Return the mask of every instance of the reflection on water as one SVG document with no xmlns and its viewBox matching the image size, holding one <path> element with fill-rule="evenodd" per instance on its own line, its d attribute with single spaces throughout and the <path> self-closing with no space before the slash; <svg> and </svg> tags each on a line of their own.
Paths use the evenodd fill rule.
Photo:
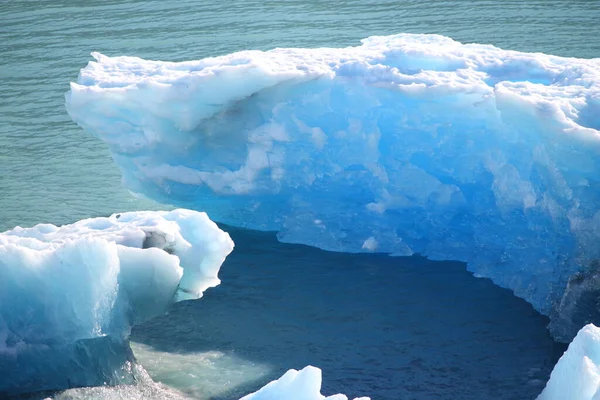
<svg viewBox="0 0 600 400">
<path fill-rule="evenodd" d="M 256 389 L 291 368 L 298 369 L 310 364 L 324 369 L 324 394 L 343 392 L 350 396 L 371 395 L 373 399 L 534 399 L 542 389 L 555 362 L 565 348 L 552 342 L 545 328 L 548 319 L 539 315 L 525 302 L 486 280 L 472 277 L 461 263 L 431 262 L 421 258 L 394 258 L 381 255 L 352 255 L 326 252 L 303 246 L 278 243 L 273 234 L 228 229 L 237 246 L 222 268 L 220 286 L 207 292 L 202 300 L 178 303 L 169 314 L 134 329 L 133 340 L 143 344 L 143 353 L 134 347 L 137 357 L 155 379 L 163 381 L 190 395 L 215 399 L 233 399 Z M 216 382 L 201 384 L 198 374 L 203 378 L 213 376 Z"/>
</svg>

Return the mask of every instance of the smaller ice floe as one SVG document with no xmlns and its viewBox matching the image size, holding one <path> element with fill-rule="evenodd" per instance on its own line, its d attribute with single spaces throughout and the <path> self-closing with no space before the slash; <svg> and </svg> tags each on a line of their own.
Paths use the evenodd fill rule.
<svg viewBox="0 0 600 400">
<path fill-rule="evenodd" d="M 322 374 L 320 369 L 312 366 L 308 366 L 299 371 L 293 369 L 289 370 L 279 379 L 271 382 L 256 392 L 243 397 L 241 400 L 279 400 L 283 399 L 290 400 L 348 400 L 347 396 L 342 394 L 338 394 L 326 397 L 320 393 L 322 378 Z M 371 400 L 367 397 L 355 398 L 355 400 Z"/>
<path fill-rule="evenodd" d="M 133 357 L 128 342 L 131 326 L 163 313 L 172 302 L 201 297 L 204 291 L 219 284 L 218 274 L 221 264 L 234 247 L 231 238 L 203 213 L 189 210 L 175 210 L 170 212 L 128 212 L 101 218 L 88 219 L 60 227 L 48 224 L 41 224 L 31 228 L 17 228 L 0 234 L 0 396 L 24 392 L 106 384 L 129 383 L 133 378 L 131 368 Z"/>
<path fill-rule="evenodd" d="M 553 370 L 549 381 L 537 400 L 600 400 L 600 329 L 592 324 L 588 324 L 580 330 Z"/>
</svg>

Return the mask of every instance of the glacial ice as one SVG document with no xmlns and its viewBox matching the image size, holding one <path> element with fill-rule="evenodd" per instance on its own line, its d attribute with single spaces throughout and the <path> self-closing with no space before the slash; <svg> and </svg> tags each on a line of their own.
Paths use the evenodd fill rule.
<svg viewBox="0 0 600 400">
<path fill-rule="evenodd" d="M 160 62 L 131 57 L 110 57 L 96 53 L 66 95 L 66 106 L 73 120 L 106 143 L 121 170 L 125 187 L 158 201 L 208 212 L 217 221 L 253 229 L 277 231 L 280 241 L 307 244 L 334 251 L 390 253 L 396 255 L 421 254 L 430 258 L 464 261 L 477 276 L 487 277 L 531 303 L 541 313 L 552 316 L 554 336 L 569 341 L 585 321 L 600 320 L 597 291 L 600 226 L 600 131 L 600 59 L 579 59 L 507 51 L 487 45 L 463 44 L 438 35 L 403 35 L 365 38 L 359 47 L 249 51 L 189 62 Z"/>
<path fill-rule="evenodd" d="M 271 382 L 256 392 L 243 397 L 241 400 L 279 400 L 283 399 L 290 400 L 348 400 L 347 396 L 340 394 L 325 397 L 320 393 L 322 378 L 321 369 L 312 366 L 308 366 L 299 371 L 293 369 L 289 370 L 279 379 Z M 369 400 L 368 396 L 355 399 L 356 400 Z"/>
<path fill-rule="evenodd" d="M 537 400 L 600 400 L 600 329 L 592 324 L 588 324 L 580 330 L 553 370 L 544 390 Z"/>
<path fill-rule="evenodd" d="M 0 395 L 12 393 L 108 383 L 127 383 L 131 381 L 132 355 L 127 341 L 131 326 L 163 313 L 173 301 L 199 298 L 206 289 L 219 284 L 218 274 L 221 264 L 234 247 L 228 234 L 222 231 L 203 213 L 181 209 L 168 212 L 130 212 L 113 215 L 107 218 L 94 218 L 59 227 L 46 223 L 30 228 L 17 228 L 0 234 Z"/>
</svg>

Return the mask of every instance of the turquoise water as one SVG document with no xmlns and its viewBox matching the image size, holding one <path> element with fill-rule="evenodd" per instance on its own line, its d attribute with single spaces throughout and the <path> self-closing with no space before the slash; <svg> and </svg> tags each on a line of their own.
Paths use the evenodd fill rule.
<svg viewBox="0 0 600 400">
<path fill-rule="evenodd" d="M 534 313 L 530 306 L 486 281 L 473 279 L 458 263 L 423 265 L 424 261 L 338 255 L 275 243 L 271 236 L 237 232 L 238 247 L 222 271 L 223 284 L 200 301 L 180 304 L 169 316 L 135 330 L 136 353 L 153 377 L 198 398 L 228 399 L 266 383 L 288 368 L 314 364 L 324 368 L 325 392 L 347 391 L 352 395 L 372 395 L 374 399 L 533 398 L 540 391 L 558 353 L 545 329 L 546 319 Z M 133 55 L 151 59 L 174 60 L 194 59 L 252 48 L 337 46 L 356 45 L 362 37 L 402 32 L 442 34 L 463 42 L 487 43 L 508 49 L 586 58 L 600 57 L 600 2 L 592 1 L 352 1 L 203 2 L 127 1 L 10 1 L 0 5 L 0 231 L 19 225 L 28 226 L 40 222 L 62 223 L 118 211 L 169 207 L 134 198 L 120 186 L 120 175 L 103 145 L 73 124 L 64 109 L 64 94 L 94 50 L 110 55 Z M 453 313 L 448 312 L 447 304 L 453 303 Z"/>
<path fill-rule="evenodd" d="M 17 1 L 0 3 L 0 215 L 0 231 L 18 225 L 31 225 L 42 221 L 58 223 L 125 210 L 156 208 L 161 206 L 134 199 L 120 186 L 120 176 L 103 145 L 83 132 L 69 118 L 64 109 L 64 94 L 80 69 L 91 59 L 89 52 L 97 51 L 112 55 L 133 55 L 151 59 L 172 60 L 194 59 L 252 48 L 337 46 L 356 45 L 360 39 L 370 35 L 383 35 L 401 32 L 442 34 L 464 42 L 490 43 L 506 49 L 542 52 L 575 57 L 600 57 L 600 41 L 596 40 L 600 32 L 600 3 L 594 0 L 564 1 L 447 1 L 349 0 L 335 3 L 320 1 L 241 1 L 237 2 L 207 1 Z"/>
</svg>

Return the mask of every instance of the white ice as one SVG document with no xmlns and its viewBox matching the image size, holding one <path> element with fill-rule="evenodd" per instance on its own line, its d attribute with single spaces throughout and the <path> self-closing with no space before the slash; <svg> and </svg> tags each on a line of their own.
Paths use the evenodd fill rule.
<svg viewBox="0 0 600 400">
<path fill-rule="evenodd" d="M 545 388 L 537 400 L 600 400 L 600 329 L 591 323 L 581 329 L 555 367 Z"/>
<path fill-rule="evenodd" d="M 312 366 L 308 366 L 299 371 L 292 369 L 287 371 L 282 377 L 277 380 L 271 382 L 256 392 L 243 397 L 241 400 L 337 400 L 348 400 L 347 396 L 342 394 L 338 394 L 326 397 L 320 393 L 322 380 L 322 374 L 320 369 Z M 368 396 L 354 399 L 357 400 L 369 400 Z"/>
</svg>

